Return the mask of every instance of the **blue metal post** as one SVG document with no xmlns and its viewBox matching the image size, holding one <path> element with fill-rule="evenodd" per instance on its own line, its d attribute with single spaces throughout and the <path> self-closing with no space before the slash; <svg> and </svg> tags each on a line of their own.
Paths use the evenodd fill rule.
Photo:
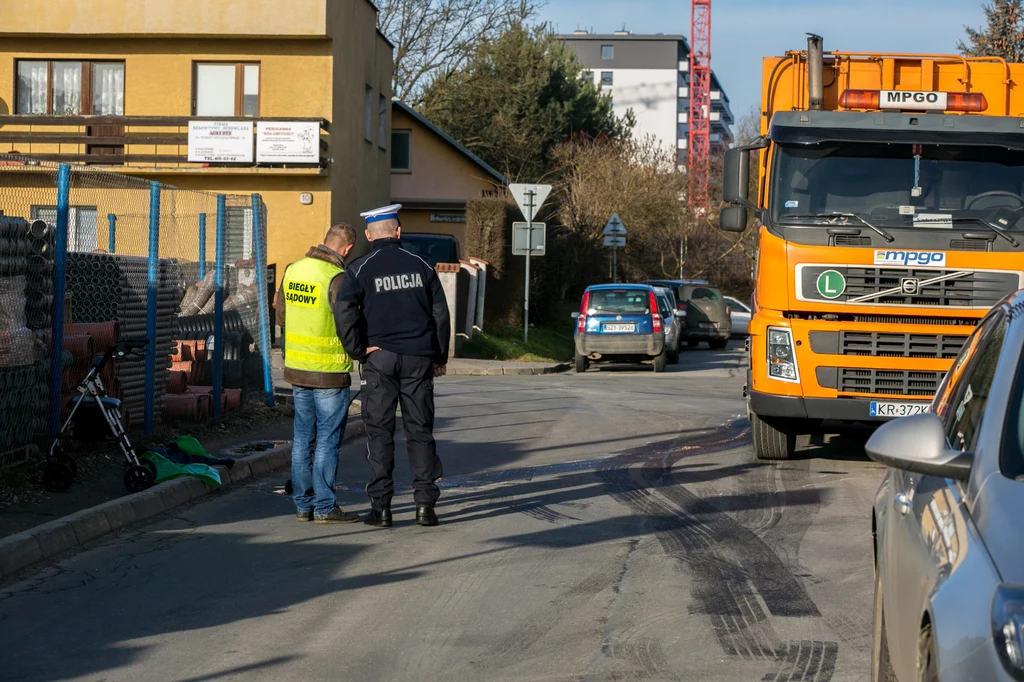
<svg viewBox="0 0 1024 682">
<path fill-rule="evenodd" d="M 267 266 L 265 249 L 266 233 L 262 210 L 262 200 L 259 194 L 251 194 L 252 201 L 254 254 L 256 263 L 256 275 L 259 318 L 260 349 L 262 358 L 266 404 L 272 407 L 274 403 L 274 392 L 271 360 L 269 306 L 266 283 L 266 270 Z"/>
<path fill-rule="evenodd" d="M 147 336 L 149 343 L 145 369 L 144 424 L 146 438 L 152 437 L 155 429 L 155 399 L 157 343 L 157 303 L 158 297 L 160 198 L 161 184 L 152 180 L 150 185 L 148 273 L 147 304 Z"/>
<path fill-rule="evenodd" d="M 213 376 L 212 389 L 213 396 L 212 415 L 215 422 L 220 420 L 221 416 L 223 385 L 223 333 L 224 273 L 226 217 L 226 199 L 224 195 L 217 195 L 217 202 L 215 249 L 215 284 L 214 295 L 215 299 L 214 318 Z"/>
<path fill-rule="evenodd" d="M 109 228 L 108 231 L 108 253 L 113 254 L 115 253 L 116 239 L 115 241 L 116 227 L 116 222 L 117 218 L 115 214 L 111 213 L 107 215 Z"/>
<path fill-rule="evenodd" d="M 54 294 L 52 312 L 50 373 L 50 401 L 48 419 L 48 444 L 54 440 L 60 427 L 62 400 L 63 342 L 65 306 L 66 270 L 69 208 L 70 168 L 69 164 L 61 164 L 58 169 L 57 188 L 56 247 L 54 258 Z"/>
<path fill-rule="evenodd" d="M 206 213 L 199 213 L 199 239 L 198 262 L 198 278 L 200 282 L 205 278 L 206 270 Z"/>
</svg>

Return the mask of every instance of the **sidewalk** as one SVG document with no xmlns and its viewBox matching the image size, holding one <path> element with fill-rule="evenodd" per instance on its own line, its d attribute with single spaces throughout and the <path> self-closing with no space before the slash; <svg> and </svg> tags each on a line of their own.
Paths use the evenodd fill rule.
<svg viewBox="0 0 1024 682">
<path fill-rule="evenodd" d="M 448 375 L 455 376 L 525 376 L 557 373 L 569 370 L 571 365 L 567 363 L 550 364 L 546 363 L 520 362 L 458 358 L 451 358 L 448 365 Z M 280 348 L 274 348 L 272 354 L 272 373 L 276 397 L 283 402 L 289 402 L 291 394 L 291 385 L 283 380 L 283 356 Z M 353 377 L 353 391 L 358 390 L 358 362 Z"/>
</svg>

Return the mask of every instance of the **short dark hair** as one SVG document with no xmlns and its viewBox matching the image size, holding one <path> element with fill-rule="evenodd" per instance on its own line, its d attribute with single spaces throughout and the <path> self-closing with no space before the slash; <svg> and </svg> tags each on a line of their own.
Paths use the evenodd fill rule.
<svg viewBox="0 0 1024 682">
<path fill-rule="evenodd" d="M 329 241 L 340 241 L 342 246 L 354 245 L 356 242 L 356 233 L 353 227 L 347 223 L 339 223 L 330 227 L 325 237 L 325 244 Z"/>
</svg>

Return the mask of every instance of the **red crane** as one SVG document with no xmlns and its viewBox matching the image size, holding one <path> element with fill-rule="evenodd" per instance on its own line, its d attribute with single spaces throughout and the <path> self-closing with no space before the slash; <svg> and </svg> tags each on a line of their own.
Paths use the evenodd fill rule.
<svg viewBox="0 0 1024 682">
<path fill-rule="evenodd" d="M 709 201 L 710 147 L 711 74 L 711 0 L 692 0 L 691 11 L 691 22 L 689 138 L 688 164 L 689 180 L 688 205 L 696 211 L 707 212 Z"/>
</svg>

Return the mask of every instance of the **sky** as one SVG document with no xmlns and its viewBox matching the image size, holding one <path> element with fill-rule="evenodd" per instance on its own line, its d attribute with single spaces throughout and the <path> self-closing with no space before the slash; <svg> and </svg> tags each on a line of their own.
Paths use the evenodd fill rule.
<svg viewBox="0 0 1024 682">
<path fill-rule="evenodd" d="M 954 53 L 957 41 L 965 37 L 964 25 L 979 28 L 985 22 L 980 0 L 712 0 L 712 67 L 729 97 L 733 112 L 737 119 L 759 103 L 761 82 L 760 65 L 762 57 L 780 55 L 789 50 L 806 50 L 806 32 L 823 35 L 825 50 L 942 53 Z M 548 0 L 539 17 L 561 33 L 570 33 L 578 28 L 607 34 L 624 28 L 634 33 L 660 33 L 690 35 L 690 0 Z"/>
</svg>

